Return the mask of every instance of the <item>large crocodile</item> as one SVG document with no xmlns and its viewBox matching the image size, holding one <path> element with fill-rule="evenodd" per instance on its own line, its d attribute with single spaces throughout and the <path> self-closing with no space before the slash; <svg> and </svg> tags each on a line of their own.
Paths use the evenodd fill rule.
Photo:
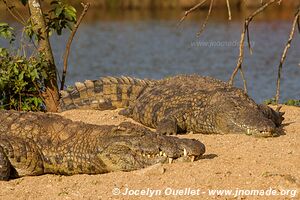
<svg viewBox="0 0 300 200">
<path fill-rule="evenodd" d="M 85 173 L 88 174 L 96 174 L 122 170 L 123 171 L 129 171 L 146 167 L 158 163 L 169 163 L 175 161 L 193 161 L 205 152 L 205 147 L 200 141 L 189 139 L 180 139 L 175 137 L 158 135 L 144 127 L 130 123 L 124 123 L 119 126 L 100 126 L 71 121 L 55 114 L 33 113 L 21 113 L 14 111 L 2 111 L 0 113 L 0 180 L 7 180 L 18 177 L 30 175 L 39 175 L 48 173 L 68 175 Z"/>
<path fill-rule="evenodd" d="M 62 96 L 60 106 L 62 110 L 77 108 L 102 109 L 125 108 L 121 113 L 149 127 L 156 128 L 159 133 L 166 134 L 175 134 L 179 132 L 189 132 L 210 134 L 215 133 L 221 134 L 232 133 L 244 133 L 249 135 L 262 136 L 266 137 L 271 136 L 278 135 L 277 127 L 280 126 L 283 120 L 283 113 L 276 111 L 265 105 L 258 105 L 246 94 L 239 88 L 231 87 L 225 82 L 209 77 L 204 77 L 196 75 L 180 75 L 156 81 L 154 80 L 144 80 L 127 77 L 105 77 L 95 81 L 87 81 L 83 83 L 76 83 L 72 91 L 62 91 Z"/>
</svg>

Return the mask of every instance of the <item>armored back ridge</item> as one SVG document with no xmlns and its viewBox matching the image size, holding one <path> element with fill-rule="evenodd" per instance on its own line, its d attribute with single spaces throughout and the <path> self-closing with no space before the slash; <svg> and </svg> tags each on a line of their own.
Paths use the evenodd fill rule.
<svg viewBox="0 0 300 200">
<path fill-rule="evenodd" d="M 135 78 L 127 77 L 121 76 L 123 77 L 104 77 L 93 81 L 87 80 L 83 83 L 79 82 L 75 83 L 74 87 L 70 89 L 61 91 L 61 97 L 59 109 L 61 111 L 73 109 L 90 109 L 105 110 L 119 108 L 124 108 L 130 105 L 136 100 L 146 87 L 155 83 L 155 81 L 149 80 L 143 80 Z"/>
</svg>

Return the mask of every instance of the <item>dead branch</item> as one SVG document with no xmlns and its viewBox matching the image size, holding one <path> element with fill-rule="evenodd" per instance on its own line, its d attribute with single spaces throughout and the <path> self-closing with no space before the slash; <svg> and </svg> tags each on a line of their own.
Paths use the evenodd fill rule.
<svg viewBox="0 0 300 200">
<path fill-rule="evenodd" d="M 239 55 L 238 59 L 237 66 L 234 71 L 229 81 L 229 85 L 233 86 L 233 80 L 235 76 L 238 71 L 238 70 L 242 69 L 242 66 L 244 54 L 244 44 L 245 38 L 246 26 L 246 22 L 245 22 L 241 36 L 239 48 Z M 245 90 L 245 83 L 244 85 L 244 89 L 246 92 L 247 88 Z"/>
<path fill-rule="evenodd" d="M 236 68 L 234 70 L 229 80 L 229 85 L 231 85 L 232 87 L 234 79 L 237 73 L 242 67 L 243 60 L 244 56 L 244 49 L 245 35 L 247 32 L 247 38 L 248 46 L 250 50 L 250 52 L 252 51 L 251 48 L 249 36 L 249 29 L 248 27 L 250 23 L 256 15 L 257 15 L 263 11 L 269 6 L 279 0 L 271 0 L 265 4 L 255 11 L 245 20 L 242 33 L 241 32 L 241 36 L 239 48 L 239 55 Z M 243 79 L 244 83 L 244 87 L 245 91 L 247 91 L 246 84 L 245 86 L 246 81 L 247 80 Z"/>
<path fill-rule="evenodd" d="M 68 40 L 67 45 L 65 50 L 64 59 L 64 65 L 60 89 L 63 90 L 64 88 L 65 80 L 67 71 L 68 63 L 68 59 L 70 51 L 70 48 L 74 37 L 81 22 L 88 10 L 90 6 L 90 3 L 85 4 L 83 3 L 80 4 L 83 6 L 83 10 L 78 20 L 74 26 L 74 27 Z"/>
<path fill-rule="evenodd" d="M 248 92 L 246 79 L 243 71 L 243 67 L 241 67 L 239 71 L 240 71 L 241 77 L 243 81 L 244 92 L 247 94 Z"/>
<path fill-rule="evenodd" d="M 185 12 L 184 16 L 182 17 L 178 24 L 178 26 L 182 23 L 189 14 L 197 9 L 203 5 L 207 0 L 203 0 L 203 1 L 199 3 L 190 9 L 186 11 Z"/>
<path fill-rule="evenodd" d="M 292 40 L 294 36 L 295 30 L 297 23 L 299 20 L 299 16 L 300 12 L 298 7 L 298 11 L 297 11 L 294 19 L 293 22 L 291 30 L 288 41 L 287 42 L 283 52 L 282 55 L 279 65 L 278 70 L 277 85 L 275 101 L 277 105 L 278 105 L 280 94 L 280 87 L 281 73 L 284 61 L 285 61 L 288 50 L 290 48 Z"/>
<path fill-rule="evenodd" d="M 26 22 L 22 16 L 16 11 L 15 10 L 16 14 L 14 12 L 14 7 L 9 5 L 8 4 L 6 0 L 2 0 L 6 7 L 9 12 L 13 18 L 20 23 L 25 26 L 26 24 Z"/>
<path fill-rule="evenodd" d="M 203 24 L 202 25 L 201 29 L 200 30 L 197 34 L 197 36 L 200 36 L 201 34 L 204 30 L 208 22 L 208 20 L 210 16 L 212 9 L 214 1 L 215 0 L 211 0 L 210 3 L 210 4 L 209 8 L 208 13 Z"/>
<path fill-rule="evenodd" d="M 226 0 L 226 3 L 228 11 L 228 20 L 231 20 L 231 10 L 229 0 Z"/>
<path fill-rule="evenodd" d="M 249 23 L 246 27 L 247 39 L 248 48 L 250 52 L 250 55 L 254 54 L 253 53 L 253 51 L 251 45 L 250 38 L 249 25 L 248 27 Z"/>
<path fill-rule="evenodd" d="M 297 21 L 298 33 L 300 33 L 300 19 L 299 17 Z M 298 12 L 300 12 L 300 6 L 298 9 Z"/>
</svg>

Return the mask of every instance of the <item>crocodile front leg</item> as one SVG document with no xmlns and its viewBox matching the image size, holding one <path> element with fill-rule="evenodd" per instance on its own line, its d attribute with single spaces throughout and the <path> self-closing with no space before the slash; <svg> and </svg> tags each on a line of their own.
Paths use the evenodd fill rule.
<svg viewBox="0 0 300 200">
<path fill-rule="evenodd" d="M 8 158 L 5 152 L 4 153 L 4 149 L 0 146 L 0 180 L 4 180 L 5 181 L 9 180 L 10 176 L 11 168 L 12 167 Z"/>
<path fill-rule="evenodd" d="M 33 175 L 38 175 L 43 174 L 43 161 L 37 147 L 31 142 L 26 139 L 22 139 L 17 137 L 9 136 L 5 136 L 0 138 L 0 180 L 7 180 L 24 176 Z"/>
<path fill-rule="evenodd" d="M 176 135 L 177 133 L 177 120 L 175 118 L 171 117 L 169 118 L 165 118 L 158 122 L 157 129 L 156 129 L 158 134 L 165 135 Z"/>
<path fill-rule="evenodd" d="M 187 132 L 186 119 L 186 113 L 180 110 L 178 111 L 176 110 L 170 113 L 162 119 L 157 122 L 157 126 L 156 129 L 157 133 L 164 135 L 175 135 L 185 133 Z"/>
</svg>

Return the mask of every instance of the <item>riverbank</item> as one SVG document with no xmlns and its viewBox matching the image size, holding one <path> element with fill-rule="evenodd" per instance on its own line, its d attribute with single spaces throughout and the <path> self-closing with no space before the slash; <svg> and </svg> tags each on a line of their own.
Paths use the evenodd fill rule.
<svg viewBox="0 0 300 200">
<path fill-rule="evenodd" d="M 201 1 L 199 0 L 86 0 L 86 2 L 91 2 L 91 4 L 101 7 L 108 8 L 143 8 L 141 9 L 150 8 L 177 8 L 186 9 L 191 7 L 195 5 Z M 239 9 L 256 8 L 262 5 L 262 3 L 269 2 L 265 0 L 261 1 L 262 0 L 230 0 L 230 5 L 232 9 Z M 300 4 L 296 0 L 283 0 L 281 4 L 282 8 L 290 8 L 295 7 Z M 227 9 L 226 0 L 214 0 L 214 5 L 215 7 Z M 204 8 L 209 7 L 210 1 L 207 1 L 203 6 Z"/>
<path fill-rule="evenodd" d="M 206 152 L 204 158 L 192 163 L 179 163 L 160 165 L 131 172 L 117 172 L 99 175 L 83 175 L 67 176 L 47 175 L 32 177 L 26 177 L 6 182 L 0 182 L 0 199 L 12 200 L 19 199 L 94 199 L 146 199 L 147 195 L 113 195 L 112 191 L 118 192 L 118 188 L 124 194 L 127 190 L 145 190 L 149 189 L 159 191 L 153 199 L 172 199 L 176 198 L 183 199 L 266 199 L 298 199 L 300 187 L 300 168 L 299 164 L 300 150 L 300 107 L 283 106 L 282 111 L 286 112 L 283 128 L 286 134 L 275 138 L 256 138 L 244 135 L 205 135 L 197 134 L 179 136 L 186 138 L 193 138 L 202 141 L 206 146 Z M 132 120 L 119 115 L 117 110 L 113 111 L 94 111 L 72 110 L 60 114 L 72 120 L 96 124 L 118 124 L 122 122 Z M 234 193 L 238 191 L 250 194 L 250 190 L 266 191 L 266 195 L 241 195 L 237 198 L 232 195 L 213 195 L 208 193 L 217 189 L 225 189 Z M 187 191 L 182 195 L 168 194 L 172 190 L 182 190 Z M 192 195 L 191 190 L 197 191 L 198 189 L 202 192 L 198 195 Z M 271 195 L 269 191 L 274 191 L 276 195 Z"/>
<path fill-rule="evenodd" d="M 133 9 L 187 9 L 195 5 L 201 1 L 199 0 L 81 0 L 83 1 L 76 0 L 74 1 L 68 0 L 65 1 L 73 5 L 80 5 L 81 2 L 90 3 L 92 7 L 105 8 L 112 8 Z M 265 0 L 229 0 L 231 9 L 240 9 L 238 10 L 250 8 L 252 9 L 261 6 L 261 3 L 268 2 Z M 282 0 L 280 7 L 283 8 L 296 8 L 299 4 L 299 0 Z M 226 0 L 214 0 L 214 7 L 220 8 L 227 9 Z M 22 6 L 19 2 L 19 0 L 12 0 L 11 3 L 16 4 L 17 8 Z M 209 0 L 203 5 L 203 9 L 209 7 Z M 5 5 L 1 2 L 0 8 Z M 47 3 L 53 0 L 45 0 Z M 14 2 L 18 2 L 17 4 Z"/>
</svg>

